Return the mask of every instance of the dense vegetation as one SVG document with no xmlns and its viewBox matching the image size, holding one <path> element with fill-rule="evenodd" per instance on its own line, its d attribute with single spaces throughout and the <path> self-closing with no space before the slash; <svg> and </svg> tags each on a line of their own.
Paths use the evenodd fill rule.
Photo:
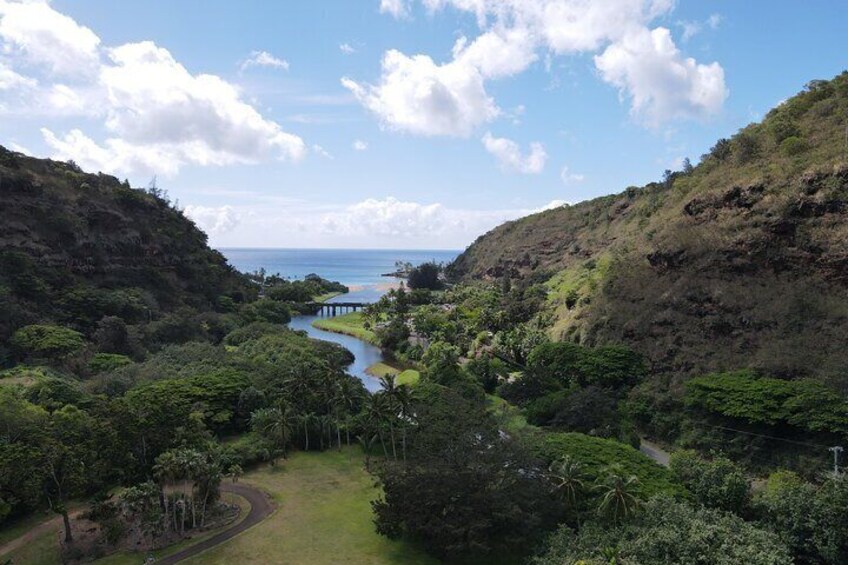
<svg viewBox="0 0 848 565">
<path fill-rule="evenodd" d="M 645 357 L 654 373 L 685 376 L 750 367 L 779 378 L 814 378 L 848 391 L 845 369 L 848 357 L 842 338 L 848 332 L 845 231 L 848 195 L 848 155 L 845 144 L 845 129 L 848 124 L 848 72 L 828 81 L 812 81 L 803 92 L 774 108 L 761 123 L 751 124 L 730 139 L 719 140 L 697 165 L 678 172 L 667 171 L 662 181 L 601 198 L 536 214 L 501 226 L 480 238 L 448 268 L 453 278 L 499 280 L 507 276 L 547 281 L 547 308 L 555 317 L 548 331 L 552 337 L 590 345 L 627 344 Z"/>
</svg>

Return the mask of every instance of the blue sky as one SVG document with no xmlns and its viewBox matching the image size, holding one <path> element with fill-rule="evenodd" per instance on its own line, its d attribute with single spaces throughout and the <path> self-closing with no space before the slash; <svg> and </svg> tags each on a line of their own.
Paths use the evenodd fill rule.
<svg viewBox="0 0 848 565">
<path fill-rule="evenodd" d="M 0 144 L 40 156 L 75 160 L 88 170 L 108 172 L 141 187 L 154 177 L 219 246 L 286 247 L 461 248 L 498 223 L 547 207 L 594 197 L 655 180 L 687 156 L 694 161 L 718 139 L 731 134 L 816 78 L 829 78 L 848 67 L 844 22 L 848 19 L 848 3 L 834 0 L 813 3 L 661 0 L 359 0 L 313 2 L 77 0 L 32 1 L 0 0 Z"/>
</svg>

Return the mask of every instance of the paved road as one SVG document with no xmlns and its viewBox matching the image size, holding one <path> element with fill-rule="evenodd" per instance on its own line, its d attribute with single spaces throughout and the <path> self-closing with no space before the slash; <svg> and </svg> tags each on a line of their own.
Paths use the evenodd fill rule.
<svg viewBox="0 0 848 565">
<path fill-rule="evenodd" d="M 156 561 L 156 565 L 172 565 L 194 556 L 225 542 L 260 522 L 273 513 L 274 507 L 269 499 L 263 492 L 246 484 L 234 483 L 222 483 L 221 488 L 222 492 L 230 492 L 242 496 L 250 502 L 251 509 L 247 517 L 236 525 L 210 538 L 176 553 Z"/>
<path fill-rule="evenodd" d="M 669 467 L 670 454 L 655 444 L 643 438 L 640 445 L 640 451 L 658 463 L 666 467 Z"/>
</svg>

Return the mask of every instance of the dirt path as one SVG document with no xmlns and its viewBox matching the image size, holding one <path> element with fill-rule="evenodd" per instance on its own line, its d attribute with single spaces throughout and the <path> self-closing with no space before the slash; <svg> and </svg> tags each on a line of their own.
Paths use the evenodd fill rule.
<svg viewBox="0 0 848 565">
<path fill-rule="evenodd" d="M 156 561 L 156 565 L 171 565 L 189 558 L 223 543 L 262 521 L 273 513 L 274 507 L 266 494 L 259 490 L 246 484 L 232 483 L 223 483 L 221 487 L 222 492 L 230 492 L 241 496 L 248 500 L 251 506 L 251 510 L 246 518 L 233 527 L 217 534 L 210 538 L 176 553 Z"/>
</svg>

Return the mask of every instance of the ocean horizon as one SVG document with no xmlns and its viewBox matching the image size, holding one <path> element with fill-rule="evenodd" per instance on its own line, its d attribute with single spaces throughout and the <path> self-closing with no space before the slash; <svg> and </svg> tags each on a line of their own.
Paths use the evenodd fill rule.
<svg viewBox="0 0 848 565">
<path fill-rule="evenodd" d="M 358 293 L 381 293 L 387 284 L 398 280 L 383 275 L 394 271 L 396 261 L 417 265 L 430 261 L 449 263 L 460 254 L 462 250 L 355 249 L 302 248 L 218 248 L 232 266 L 242 272 L 251 273 L 264 268 L 267 274 L 278 274 L 285 279 L 301 279 L 312 272 L 326 279 L 339 282 L 350 287 Z"/>
</svg>

